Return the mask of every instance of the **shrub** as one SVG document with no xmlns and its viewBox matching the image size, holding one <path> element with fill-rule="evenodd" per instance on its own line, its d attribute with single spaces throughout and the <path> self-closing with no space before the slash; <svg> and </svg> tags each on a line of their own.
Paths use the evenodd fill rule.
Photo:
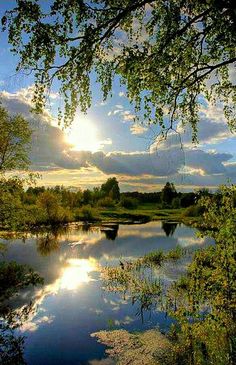
<svg viewBox="0 0 236 365">
<path fill-rule="evenodd" d="M 201 216 L 204 212 L 205 208 L 201 206 L 197 204 L 198 205 L 192 205 L 187 208 L 183 214 L 184 217 L 196 217 Z"/>
<path fill-rule="evenodd" d="M 46 191 L 42 193 L 38 196 L 37 202 L 37 206 L 41 211 L 38 216 L 38 213 L 37 215 L 38 219 L 36 223 L 48 223 L 53 224 L 62 223 L 66 223 L 72 220 L 72 215 L 68 208 L 65 208 L 60 205 L 58 199 L 57 195 L 51 192 L 47 191 Z"/>
<path fill-rule="evenodd" d="M 133 209 L 137 208 L 138 204 L 138 200 L 134 198 L 122 196 L 124 197 L 121 198 L 120 205 L 123 207 L 127 209 Z"/>
<path fill-rule="evenodd" d="M 115 205 L 115 201 L 110 197 L 105 197 L 101 199 L 100 199 L 97 204 L 99 205 L 97 206 L 104 207 L 114 207 Z"/>
<path fill-rule="evenodd" d="M 145 265 L 156 265 L 161 266 L 164 260 L 165 260 L 165 256 L 163 251 L 161 250 L 156 250 L 158 251 L 154 251 L 147 254 L 143 257 L 142 262 Z"/>
<path fill-rule="evenodd" d="M 96 220 L 95 210 L 89 205 L 85 205 L 87 206 L 83 206 L 81 209 L 77 209 L 75 212 L 75 220 L 80 221 L 78 220 L 87 221 L 92 221 Z"/>
<path fill-rule="evenodd" d="M 181 207 L 181 202 L 179 197 L 175 197 L 172 201 L 172 207 L 173 209 L 177 209 Z"/>
</svg>

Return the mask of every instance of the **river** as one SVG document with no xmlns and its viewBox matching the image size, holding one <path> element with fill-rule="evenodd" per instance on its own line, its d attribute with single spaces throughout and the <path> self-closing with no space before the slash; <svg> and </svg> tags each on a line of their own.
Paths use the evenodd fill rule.
<svg viewBox="0 0 236 365">
<path fill-rule="evenodd" d="M 102 287 L 102 282 L 100 278 L 100 266 L 119 264 L 120 260 L 131 260 L 158 249 L 168 250 L 174 248 L 178 245 L 191 249 L 200 248 L 212 242 L 207 238 L 197 238 L 195 229 L 176 223 L 152 222 L 144 224 L 92 226 L 80 225 L 72 225 L 67 230 L 53 231 L 29 235 L 25 238 L 1 240 L 6 245 L 6 249 L 2 255 L 1 260 L 9 261 L 13 260 L 21 264 L 28 264 L 44 278 L 44 285 L 35 287 L 30 286 L 10 301 L 11 308 L 16 309 L 30 303 L 30 310 L 22 325 L 14 331 L 15 336 L 24 335 L 24 359 L 28 365 L 50 365 L 106 364 L 105 347 L 91 337 L 91 333 L 106 329 L 121 328 L 131 331 L 138 331 L 158 326 L 162 331 L 169 326 L 170 319 L 166 318 L 165 313 L 156 310 L 144 314 L 143 321 L 138 314 L 137 303 L 133 305 L 128 298 L 115 293 L 108 293 Z M 167 280 L 174 280 L 186 267 L 186 260 L 179 263 L 170 265 L 163 274 Z"/>
</svg>

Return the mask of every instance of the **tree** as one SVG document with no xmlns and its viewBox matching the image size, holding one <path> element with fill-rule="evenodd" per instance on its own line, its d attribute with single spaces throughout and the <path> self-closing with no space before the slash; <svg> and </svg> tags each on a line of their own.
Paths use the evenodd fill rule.
<svg viewBox="0 0 236 365">
<path fill-rule="evenodd" d="M 88 189 L 87 189 L 83 191 L 83 204 L 86 204 L 84 205 L 91 203 L 92 199 L 92 194 L 90 190 Z"/>
<path fill-rule="evenodd" d="M 196 141 L 197 126 L 202 97 L 214 102 L 216 98 L 224 103 L 224 112 L 231 128 L 235 130 L 235 108 L 236 90 L 230 75 L 236 61 L 235 43 L 236 39 L 236 21 L 235 2 L 231 0 L 211 0 L 207 1 L 175 0 L 109 0 L 105 1 L 91 0 L 53 0 L 48 8 L 36 0 L 16 0 L 16 7 L 6 13 L 2 19 L 3 30 L 8 30 L 9 42 L 12 46 L 12 51 L 21 57 L 17 69 L 35 73 L 35 90 L 34 99 L 36 110 L 41 111 L 46 102 L 46 96 L 53 83 L 59 85 L 59 91 L 64 99 L 64 125 L 70 124 L 75 114 L 78 103 L 83 112 L 91 105 L 90 80 L 91 72 L 95 70 L 105 100 L 111 91 L 114 76 L 119 75 L 122 84 L 126 85 L 128 98 L 135 104 L 136 119 L 158 122 L 164 132 L 175 128 L 175 121 L 191 124 L 193 131 L 193 137 Z"/>
<path fill-rule="evenodd" d="M 116 178 L 117 177 L 112 177 L 114 178 L 108 178 L 106 182 L 105 183 L 101 185 L 101 192 L 106 196 L 108 196 L 114 200 L 115 200 L 119 201 L 120 197 L 120 193 L 119 184 Z"/>
<path fill-rule="evenodd" d="M 161 192 L 161 196 L 162 204 L 165 205 L 171 205 L 172 201 L 177 195 L 177 193 L 173 183 L 167 182 Z"/>
<path fill-rule="evenodd" d="M 0 166 L 0 173 L 7 170 L 20 169 L 26 169 L 30 162 L 28 155 L 30 146 L 31 138 L 31 131 L 29 127 L 28 122 L 20 115 L 16 115 L 12 117 L 8 114 L 7 110 L 0 105 Z"/>
<path fill-rule="evenodd" d="M 40 194 L 37 200 L 37 204 L 38 208 L 42 209 L 45 216 L 45 222 L 53 225 L 54 224 L 66 223 L 71 220 L 71 216 L 70 211 L 60 205 L 60 201 L 58 196 L 54 193 L 50 191 L 45 191 Z"/>
</svg>

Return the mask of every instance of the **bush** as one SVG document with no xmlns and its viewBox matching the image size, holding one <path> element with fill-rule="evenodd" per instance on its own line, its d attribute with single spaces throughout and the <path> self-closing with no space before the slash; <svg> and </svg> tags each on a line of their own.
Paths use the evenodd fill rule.
<svg viewBox="0 0 236 365">
<path fill-rule="evenodd" d="M 110 197 L 105 197 L 101 199 L 100 199 L 97 204 L 98 206 L 103 207 L 114 207 L 115 205 L 115 201 Z"/>
<path fill-rule="evenodd" d="M 81 220 L 82 221 L 92 221 L 96 220 L 95 210 L 89 205 L 85 205 L 87 206 L 83 206 L 81 209 L 77 209 L 75 212 L 75 220 L 77 221 Z"/>
<path fill-rule="evenodd" d="M 187 208 L 186 209 L 184 213 L 183 214 L 184 217 L 196 217 L 201 216 L 204 212 L 205 211 L 204 207 L 201 206 L 197 204 L 198 205 L 192 205 Z"/>
<path fill-rule="evenodd" d="M 67 208 L 62 207 L 59 203 L 57 195 L 51 192 L 47 191 L 46 191 L 42 193 L 38 196 L 37 202 L 37 206 L 39 209 L 39 214 L 37 214 L 38 219 L 38 221 L 36 217 L 36 223 L 47 223 L 51 224 L 66 223 L 72 221 L 72 215 L 69 209 Z"/>
<path fill-rule="evenodd" d="M 120 205 L 123 207 L 127 209 L 136 209 L 138 206 L 138 200 L 134 198 L 122 196 L 124 197 L 121 198 Z"/>
<path fill-rule="evenodd" d="M 181 207 L 181 202 L 179 197 L 175 197 L 172 201 L 172 207 L 173 209 L 177 209 Z"/>
</svg>

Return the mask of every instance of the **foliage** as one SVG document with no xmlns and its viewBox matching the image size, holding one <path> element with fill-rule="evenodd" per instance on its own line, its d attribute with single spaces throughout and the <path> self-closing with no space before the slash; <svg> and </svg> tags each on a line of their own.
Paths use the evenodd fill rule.
<svg viewBox="0 0 236 365">
<path fill-rule="evenodd" d="M 167 182 L 161 192 L 161 199 L 163 207 L 166 207 L 171 206 L 172 202 L 172 200 L 176 197 L 177 193 L 174 184 L 172 183 Z"/>
<path fill-rule="evenodd" d="M 31 284 L 34 285 L 42 284 L 43 282 L 42 278 L 29 267 L 26 265 L 21 265 L 14 262 L 1 262 L 0 265 L 0 302 L 11 297 L 14 293 L 27 286 Z"/>
<path fill-rule="evenodd" d="M 111 197 L 107 196 L 108 197 L 105 197 L 99 200 L 98 201 L 97 205 L 100 207 L 113 207 L 115 206 L 115 202 Z"/>
<path fill-rule="evenodd" d="M 93 209 L 90 205 L 86 205 L 76 211 L 75 215 L 75 219 L 78 220 L 89 222 L 96 220 L 96 213 L 95 209 Z"/>
<path fill-rule="evenodd" d="M 184 207 L 185 208 L 195 204 L 196 202 L 196 194 L 192 192 L 190 192 L 188 193 L 182 194 L 180 198 L 181 202 L 181 207 Z"/>
<path fill-rule="evenodd" d="M 173 358 L 167 362 L 176 365 L 205 365 L 209 364 L 222 365 L 234 365 L 236 357 L 236 305 L 235 301 L 236 293 L 236 240 L 235 231 L 236 225 L 235 186 L 228 187 L 222 186 L 216 196 L 208 195 L 200 199 L 199 203 L 204 209 L 202 225 L 203 230 L 201 234 L 214 238 L 216 244 L 196 251 L 188 268 L 186 274 L 176 281 L 170 282 L 167 288 L 165 283 L 160 282 L 157 287 L 157 276 L 152 274 L 144 267 L 159 267 L 165 264 L 166 260 L 177 260 L 183 256 L 184 250 L 178 247 L 173 251 L 166 253 L 159 251 L 149 254 L 133 262 L 123 263 L 120 267 L 106 268 L 104 272 L 105 288 L 112 290 L 128 293 L 134 302 L 139 302 L 141 315 L 143 310 L 154 308 L 160 304 L 175 321 L 168 335 L 171 341 Z M 160 362 L 166 364 L 162 358 Z"/>
<path fill-rule="evenodd" d="M 68 222 L 72 220 L 72 218 L 71 214 L 69 210 L 61 206 L 57 196 L 53 193 L 49 191 L 44 191 L 46 192 L 41 193 L 38 198 L 37 201 L 37 206 L 44 210 L 43 211 L 45 219 L 45 223 L 55 224 L 58 223 L 64 223 Z"/>
<path fill-rule="evenodd" d="M 0 173 L 7 170 L 20 169 L 26 169 L 30 162 L 28 156 L 29 148 L 30 150 L 31 132 L 28 122 L 20 115 L 10 116 L 5 108 L 0 105 L 0 128 L 1 132 L 0 137 Z"/>
<path fill-rule="evenodd" d="M 114 177 L 112 178 L 108 178 L 106 182 L 105 183 L 101 185 L 101 191 L 105 196 L 109 196 L 112 199 L 116 201 L 119 201 L 120 197 L 120 191 L 118 182 L 116 178 Z"/>
<path fill-rule="evenodd" d="M 23 205 L 21 201 L 21 197 L 23 193 L 23 182 L 18 178 L 13 178 L 7 179 L 0 175 L 0 227 L 3 229 L 9 229 L 13 230 L 25 225 L 27 217 L 26 216 L 26 212 Z"/>
<path fill-rule="evenodd" d="M 181 207 L 181 201 L 179 197 L 175 197 L 174 199 L 173 197 L 172 203 L 172 207 L 173 209 L 177 209 Z"/>
<path fill-rule="evenodd" d="M 130 197 L 122 196 L 121 200 L 120 201 L 120 205 L 125 208 L 128 209 L 136 209 L 138 206 L 138 200 L 134 198 Z"/>
<path fill-rule="evenodd" d="M 119 75 L 122 84 L 126 85 L 128 98 L 134 102 L 137 118 L 151 122 L 159 123 L 162 128 L 175 129 L 174 121 L 178 120 L 184 124 L 190 123 L 195 141 L 200 108 L 203 97 L 212 102 L 216 100 L 223 102 L 225 115 L 232 129 L 235 128 L 235 90 L 229 67 L 235 65 L 235 31 L 236 25 L 235 6 L 233 0 L 189 1 L 124 0 L 99 2 L 98 0 L 80 1 L 53 0 L 46 8 L 41 2 L 26 0 L 17 0 L 15 8 L 7 12 L 2 19 L 2 28 L 8 30 L 8 38 L 14 52 L 21 58 L 17 70 L 33 71 L 35 78 L 35 90 L 34 99 L 36 110 L 41 111 L 46 102 L 48 90 L 54 83 L 59 86 L 59 91 L 64 99 L 64 124 L 68 125 L 74 117 L 78 103 L 84 112 L 91 104 L 90 77 L 93 70 L 97 72 L 97 80 L 101 83 L 104 99 L 109 95 L 115 75 Z"/>
<path fill-rule="evenodd" d="M 8 305 L 7 300 L 18 294 L 20 290 L 28 287 L 31 285 L 35 286 L 43 284 L 43 279 L 32 269 L 26 265 L 21 265 L 14 262 L 1 262 L 0 265 L 0 350 L 0 363 L 4 365 L 12 364 L 21 365 L 26 364 L 23 357 L 24 345 L 24 336 L 15 336 L 14 330 L 20 326 L 22 322 L 26 321 L 33 309 L 33 304 L 26 305 L 19 309 L 11 309 Z"/>
<path fill-rule="evenodd" d="M 202 215 L 203 215 L 205 209 L 204 208 L 204 207 L 199 204 L 195 204 L 190 206 L 183 212 L 183 216 L 186 217 L 198 217 Z"/>
<path fill-rule="evenodd" d="M 161 192 L 141 192 L 135 191 L 133 192 L 127 192 L 121 193 L 121 198 L 124 197 L 128 197 L 136 199 L 140 203 L 149 203 L 153 204 L 154 203 L 159 204 L 161 201 Z"/>
</svg>

